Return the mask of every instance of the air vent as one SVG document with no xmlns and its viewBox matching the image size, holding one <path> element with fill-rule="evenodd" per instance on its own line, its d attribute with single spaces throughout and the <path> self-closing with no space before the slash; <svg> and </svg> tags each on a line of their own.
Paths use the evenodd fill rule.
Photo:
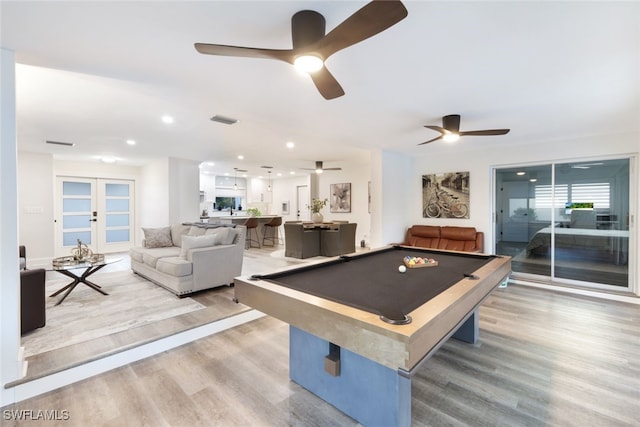
<svg viewBox="0 0 640 427">
<path fill-rule="evenodd" d="M 231 125 L 237 123 L 238 121 L 239 120 L 235 119 L 219 115 L 216 115 L 210 118 L 211 121 L 222 123 L 227 125 Z"/>
<path fill-rule="evenodd" d="M 49 144 L 57 145 L 66 146 L 72 147 L 75 146 L 75 143 L 66 142 L 52 141 L 47 140 L 46 143 Z"/>
</svg>

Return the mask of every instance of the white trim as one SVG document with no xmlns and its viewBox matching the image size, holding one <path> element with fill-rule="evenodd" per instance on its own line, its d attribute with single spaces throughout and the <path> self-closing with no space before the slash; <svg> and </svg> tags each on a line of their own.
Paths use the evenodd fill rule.
<svg viewBox="0 0 640 427">
<path fill-rule="evenodd" d="M 595 290 L 583 289 L 554 285 L 546 284 L 515 279 L 510 279 L 509 284 L 523 285 L 559 292 L 592 297 L 600 299 L 610 300 L 627 303 L 640 305 L 640 297 L 637 297 L 631 294 L 627 296 L 628 295 L 613 294 Z"/>
<path fill-rule="evenodd" d="M 265 316 L 262 312 L 254 310 L 249 311 L 198 327 L 127 350 L 74 367 L 37 379 L 16 385 L 2 391 L 2 406 L 28 399 L 111 370 L 183 345 Z"/>
</svg>

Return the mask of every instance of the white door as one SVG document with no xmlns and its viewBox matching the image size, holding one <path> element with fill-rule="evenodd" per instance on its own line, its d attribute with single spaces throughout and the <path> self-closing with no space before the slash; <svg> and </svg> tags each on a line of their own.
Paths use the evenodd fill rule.
<svg viewBox="0 0 640 427">
<path fill-rule="evenodd" d="M 78 240 L 89 246 L 94 253 L 106 253 L 126 251 L 133 245 L 134 191 L 133 181 L 104 179 L 57 177 L 57 196 L 55 228 L 56 244 L 56 256 L 62 256 L 69 255 L 72 248 L 78 244 Z"/>
<path fill-rule="evenodd" d="M 297 220 L 310 221 L 310 212 L 308 206 L 310 202 L 310 197 L 309 190 L 308 186 L 297 186 L 296 212 Z"/>
</svg>

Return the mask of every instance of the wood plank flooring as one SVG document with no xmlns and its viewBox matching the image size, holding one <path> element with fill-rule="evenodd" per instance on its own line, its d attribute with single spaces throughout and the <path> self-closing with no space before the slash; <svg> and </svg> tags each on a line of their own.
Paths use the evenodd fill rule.
<svg viewBox="0 0 640 427">
<path fill-rule="evenodd" d="M 640 306 L 561 293 L 523 286 L 510 286 L 495 291 L 480 308 L 480 342 L 474 346 L 451 339 L 415 373 L 412 388 L 413 426 L 638 426 L 640 410 Z M 43 395 L 3 408 L 2 426 L 58 425 L 65 426 L 349 426 L 357 423 L 288 379 L 288 325 L 270 317 L 266 317 Z M 56 422 L 8 420 L 5 411 L 68 411 L 69 419 Z"/>
</svg>

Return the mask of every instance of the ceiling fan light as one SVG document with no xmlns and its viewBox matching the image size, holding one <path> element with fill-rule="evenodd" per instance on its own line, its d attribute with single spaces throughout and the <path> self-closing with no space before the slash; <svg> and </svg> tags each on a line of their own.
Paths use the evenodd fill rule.
<svg viewBox="0 0 640 427">
<path fill-rule="evenodd" d="M 294 65 L 299 71 L 307 73 L 311 73 L 315 72 L 319 70 L 323 67 L 323 60 L 319 57 L 315 55 L 302 55 L 297 57 L 294 61 Z"/>
<path fill-rule="evenodd" d="M 460 136 L 459 134 L 453 132 L 447 131 L 443 136 L 443 140 L 447 142 L 454 142 L 458 140 L 459 140 Z"/>
<path fill-rule="evenodd" d="M 320 174 L 324 171 L 321 169 L 316 169 L 315 172 L 316 174 Z"/>
</svg>

